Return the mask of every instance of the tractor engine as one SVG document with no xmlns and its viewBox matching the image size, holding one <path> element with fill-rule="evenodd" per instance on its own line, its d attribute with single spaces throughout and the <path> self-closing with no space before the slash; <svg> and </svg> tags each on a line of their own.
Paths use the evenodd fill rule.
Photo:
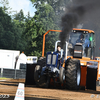
<svg viewBox="0 0 100 100">
<path fill-rule="evenodd" d="M 58 59 L 58 53 L 54 52 L 49 52 L 47 53 L 46 62 L 46 66 L 42 68 L 43 74 L 46 75 L 47 75 L 52 78 L 57 77 L 58 77 L 59 73 L 59 68 L 60 70 L 59 66 L 60 62 Z"/>
</svg>

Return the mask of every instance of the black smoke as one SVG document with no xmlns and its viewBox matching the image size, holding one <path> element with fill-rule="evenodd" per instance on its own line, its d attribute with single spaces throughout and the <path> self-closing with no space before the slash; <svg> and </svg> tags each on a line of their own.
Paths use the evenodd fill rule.
<svg viewBox="0 0 100 100">
<path fill-rule="evenodd" d="M 68 7 L 66 8 L 67 10 L 65 14 L 65 15 L 62 16 L 62 20 L 61 24 L 62 28 L 62 32 L 60 33 L 59 38 L 61 41 L 61 45 L 63 48 L 64 43 L 69 36 L 70 31 L 71 33 L 72 28 L 76 28 L 78 24 L 82 24 L 81 23 L 83 24 L 83 28 L 91 29 L 95 31 L 97 31 L 97 27 L 98 25 L 99 24 L 100 25 L 100 0 L 72 0 L 72 4 Z M 96 26 L 95 24 L 97 23 L 99 23 L 97 24 Z"/>
</svg>

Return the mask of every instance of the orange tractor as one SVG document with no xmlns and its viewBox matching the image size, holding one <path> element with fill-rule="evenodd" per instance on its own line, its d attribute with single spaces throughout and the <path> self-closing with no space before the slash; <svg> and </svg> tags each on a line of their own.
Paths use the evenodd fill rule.
<svg viewBox="0 0 100 100">
<path fill-rule="evenodd" d="M 75 90 L 82 89 L 80 88 L 96 90 L 96 82 L 99 82 L 100 78 L 100 61 L 96 60 L 92 60 L 94 59 L 95 39 L 95 35 L 94 31 L 86 29 L 79 29 L 73 28 L 72 32 L 69 35 L 69 41 L 65 41 L 64 49 L 63 47 L 61 50 L 61 56 L 59 60 L 58 54 L 56 51 L 57 50 L 57 46 L 60 42 L 60 40 L 56 41 L 55 46 L 55 50 L 54 52 L 47 52 L 47 54 L 45 58 L 44 56 L 45 40 L 45 36 L 51 31 L 57 32 L 61 32 L 61 30 L 50 30 L 44 34 L 43 39 L 43 44 L 42 57 L 39 59 L 34 71 L 34 79 L 38 87 L 48 87 L 53 82 L 54 84 L 59 83 L 63 86 L 68 89 Z M 58 62 L 62 59 L 63 51 L 65 52 L 65 57 L 63 63 L 63 65 L 59 65 Z"/>
</svg>

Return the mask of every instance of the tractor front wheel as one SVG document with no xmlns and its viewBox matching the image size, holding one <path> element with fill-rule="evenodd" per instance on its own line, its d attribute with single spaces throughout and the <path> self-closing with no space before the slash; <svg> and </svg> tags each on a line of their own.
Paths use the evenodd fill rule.
<svg viewBox="0 0 100 100">
<path fill-rule="evenodd" d="M 72 90 L 78 90 L 80 87 L 81 73 L 80 61 L 75 59 L 69 59 L 71 60 L 67 61 L 66 65 L 65 63 L 66 67 L 65 65 L 66 72 L 65 77 L 66 75 L 66 88 Z"/>
<path fill-rule="evenodd" d="M 44 58 L 40 59 L 39 59 L 34 71 L 34 79 L 36 83 L 37 87 L 42 87 L 47 88 L 49 83 L 48 81 L 48 77 L 46 75 L 42 75 L 42 66 L 43 68 L 46 64 L 46 59 Z"/>
</svg>

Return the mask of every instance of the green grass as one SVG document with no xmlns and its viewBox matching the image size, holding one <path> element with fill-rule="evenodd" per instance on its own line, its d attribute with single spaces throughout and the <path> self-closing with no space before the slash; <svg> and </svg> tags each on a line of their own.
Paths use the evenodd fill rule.
<svg viewBox="0 0 100 100">
<path fill-rule="evenodd" d="M 0 80 L 12 79 L 11 78 L 1 77 L 0 77 Z"/>
</svg>

